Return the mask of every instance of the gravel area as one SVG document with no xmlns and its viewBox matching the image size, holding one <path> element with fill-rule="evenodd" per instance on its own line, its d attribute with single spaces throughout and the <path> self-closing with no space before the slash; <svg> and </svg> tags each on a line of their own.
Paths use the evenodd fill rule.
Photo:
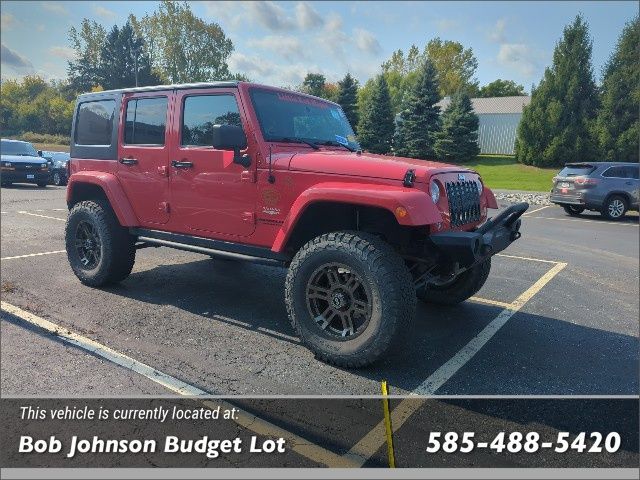
<svg viewBox="0 0 640 480">
<path fill-rule="evenodd" d="M 508 190 L 493 190 L 495 196 L 499 204 L 512 204 L 520 202 L 526 202 L 532 205 L 541 205 L 539 206 L 551 205 L 548 192 L 532 192 Z"/>
</svg>

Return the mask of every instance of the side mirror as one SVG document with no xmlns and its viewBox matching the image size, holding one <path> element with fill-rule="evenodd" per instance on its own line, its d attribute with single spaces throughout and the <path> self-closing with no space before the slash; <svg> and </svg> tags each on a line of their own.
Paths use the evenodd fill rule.
<svg viewBox="0 0 640 480">
<path fill-rule="evenodd" d="M 224 124 L 226 125 L 215 125 L 212 127 L 213 133 L 213 147 L 222 150 L 234 150 L 234 162 L 248 168 L 251 164 L 251 160 L 249 156 L 240 154 L 240 150 L 247 147 L 247 139 L 241 127 L 234 125 Z"/>
<path fill-rule="evenodd" d="M 42 150 L 38 150 L 37 152 L 38 156 L 42 157 L 43 153 L 43 152 Z"/>
</svg>

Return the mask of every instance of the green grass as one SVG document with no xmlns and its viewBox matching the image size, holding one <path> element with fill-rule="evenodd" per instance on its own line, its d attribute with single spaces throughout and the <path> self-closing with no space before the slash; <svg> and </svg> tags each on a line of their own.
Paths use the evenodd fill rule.
<svg viewBox="0 0 640 480">
<path fill-rule="evenodd" d="M 69 144 L 61 145 L 62 144 L 42 143 L 33 143 L 33 146 L 38 150 L 50 151 L 65 152 L 69 153 L 70 149 Z"/>
<path fill-rule="evenodd" d="M 489 188 L 498 189 L 533 191 L 546 192 L 550 190 L 552 185 L 552 179 L 558 172 L 561 168 L 554 168 L 546 169 L 523 165 L 517 162 L 513 156 L 491 155 L 481 155 L 472 161 L 465 164 L 465 166 L 476 170 L 481 176 L 484 182 Z"/>
</svg>

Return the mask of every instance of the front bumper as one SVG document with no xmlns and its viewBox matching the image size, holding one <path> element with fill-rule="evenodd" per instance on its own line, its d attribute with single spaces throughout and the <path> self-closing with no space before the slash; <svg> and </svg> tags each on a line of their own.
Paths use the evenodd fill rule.
<svg viewBox="0 0 640 480">
<path fill-rule="evenodd" d="M 514 241 L 520 237 L 521 216 L 529 207 L 529 203 L 523 202 L 509 207 L 494 218 L 490 219 L 474 231 L 466 232 L 444 232 L 431 235 L 430 239 L 449 262 L 458 264 L 460 268 L 467 269 L 491 256 L 503 251 Z"/>
<path fill-rule="evenodd" d="M 38 183 L 47 182 L 50 177 L 50 171 L 44 171 L 46 172 L 36 170 L 32 171 L 10 171 L 4 170 L 0 172 L 0 179 L 3 183 L 7 182 L 20 183 Z M 33 176 L 33 178 L 28 178 L 28 176 Z"/>
</svg>

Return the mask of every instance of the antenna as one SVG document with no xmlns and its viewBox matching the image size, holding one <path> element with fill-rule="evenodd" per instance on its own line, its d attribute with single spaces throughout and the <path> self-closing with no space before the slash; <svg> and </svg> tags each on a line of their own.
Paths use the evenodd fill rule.
<svg viewBox="0 0 640 480">
<path fill-rule="evenodd" d="M 275 177 L 272 172 L 272 147 L 270 143 L 269 146 L 269 159 L 268 182 L 272 184 L 275 183 Z"/>
</svg>

